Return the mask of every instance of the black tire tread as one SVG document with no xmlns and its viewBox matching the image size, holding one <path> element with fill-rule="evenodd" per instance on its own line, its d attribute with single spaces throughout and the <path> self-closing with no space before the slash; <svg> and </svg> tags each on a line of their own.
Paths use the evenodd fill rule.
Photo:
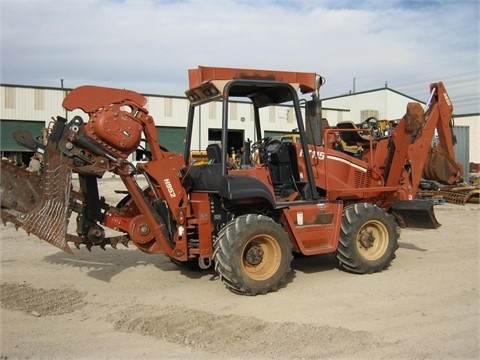
<svg viewBox="0 0 480 360">
<path fill-rule="evenodd" d="M 288 273 L 291 271 L 290 265 L 293 258 L 291 244 L 286 233 L 281 226 L 268 217 L 257 214 L 246 214 L 238 217 L 229 222 L 219 233 L 217 238 L 214 243 L 214 252 L 213 257 L 216 270 L 225 286 L 234 293 L 245 295 L 252 295 L 265 294 L 269 292 L 275 291 L 286 281 Z M 250 236 L 253 229 L 257 229 L 261 232 L 272 232 L 278 235 L 277 238 L 282 249 L 282 263 L 278 272 L 269 279 L 255 284 L 251 284 L 243 273 L 238 264 L 239 252 L 240 243 Z"/>
<path fill-rule="evenodd" d="M 362 274 L 369 273 L 380 272 L 388 268 L 395 257 L 395 252 L 398 248 L 399 229 L 393 216 L 377 206 L 367 203 L 358 203 L 345 208 L 343 213 L 338 248 L 336 254 L 337 259 L 339 262 L 339 266 L 349 272 Z M 357 251 L 355 242 L 356 240 L 356 233 L 365 222 L 372 219 L 380 220 L 386 226 L 389 236 L 389 243 L 383 256 L 379 259 L 375 261 L 370 261 L 362 257 Z"/>
</svg>

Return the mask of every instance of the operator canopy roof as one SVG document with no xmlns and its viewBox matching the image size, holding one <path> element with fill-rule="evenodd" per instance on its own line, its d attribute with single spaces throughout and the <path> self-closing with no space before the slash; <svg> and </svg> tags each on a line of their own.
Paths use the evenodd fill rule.
<svg viewBox="0 0 480 360">
<path fill-rule="evenodd" d="M 204 102 L 219 98 L 227 91 L 229 96 L 238 97 L 249 97 L 257 107 L 263 107 L 272 104 L 277 104 L 293 100 L 292 86 L 297 92 L 299 88 L 302 93 L 309 93 L 315 91 L 319 85 L 316 73 L 309 73 L 263 70 L 205 67 L 199 66 L 198 69 L 189 69 L 189 83 L 190 87 L 185 93 L 192 104 L 200 104 Z M 279 86 L 279 82 L 286 84 Z M 231 83 L 234 79 L 239 81 Z"/>
</svg>

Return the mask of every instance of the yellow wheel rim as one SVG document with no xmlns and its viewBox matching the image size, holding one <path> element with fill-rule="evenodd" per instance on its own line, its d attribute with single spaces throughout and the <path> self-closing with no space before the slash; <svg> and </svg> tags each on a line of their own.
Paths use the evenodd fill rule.
<svg viewBox="0 0 480 360">
<path fill-rule="evenodd" d="M 367 260 L 378 260 L 383 256 L 388 246 L 389 240 L 388 232 L 386 226 L 380 221 L 373 220 L 368 222 L 367 222 L 362 226 L 357 234 L 356 242 L 357 250 L 362 257 Z"/>
<path fill-rule="evenodd" d="M 259 281 L 266 280 L 275 274 L 279 267 L 281 262 L 281 250 L 279 245 L 275 238 L 266 234 L 260 234 L 251 238 L 245 245 L 242 251 L 242 268 L 248 277 L 254 280 Z"/>
</svg>

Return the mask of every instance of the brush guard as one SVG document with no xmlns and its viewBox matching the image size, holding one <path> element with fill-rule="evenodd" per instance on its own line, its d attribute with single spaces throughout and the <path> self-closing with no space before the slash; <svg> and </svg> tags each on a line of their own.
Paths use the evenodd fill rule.
<svg viewBox="0 0 480 360">
<path fill-rule="evenodd" d="M 7 160 L 2 160 L 0 178 L 1 216 L 4 226 L 8 222 L 13 223 L 17 229 L 22 228 L 29 234 L 34 235 L 68 253 L 73 253 L 67 242 L 72 242 L 77 249 L 84 244 L 89 251 L 94 246 L 100 246 L 103 250 L 107 244 L 115 248 L 120 243 L 127 247 L 130 240 L 129 236 L 124 235 L 105 237 L 103 229 L 94 222 L 103 216 L 99 212 L 93 219 L 84 213 L 86 203 L 85 195 L 72 189 L 72 171 L 69 162 L 69 157 L 64 155 L 60 149 L 67 130 L 66 119 L 58 117 L 44 151 L 44 170 L 41 175 L 31 173 L 24 168 L 16 166 Z M 35 142 L 29 132 L 21 130 L 13 133 L 14 139 L 20 144 L 34 151 L 40 150 L 43 146 Z M 77 213 L 77 235 L 67 234 L 69 219 L 73 211 Z M 93 205 L 99 211 L 111 208 L 99 198 Z M 79 216 L 84 221 L 79 222 Z"/>
<path fill-rule="evenodd" d="M 1 217 L 4 224 L 8 221 L 14 223 L 17 229 L 21 226 L 28 234 L 32 234 L 68 253 L 72 253 L 66 241 L 69 212 L 69 203 L 71 184 L 71 170 L 63 159 L 61 153 L 58 149 L 58 142 L 63 132 L 65 123 L 57 121 L 44 151 L 44 171 L 42 175 L 33 174 L 22 168 L 17 167 L 8 161 L 2 160 L 2 168 L 0 185 L 1 205 Z"/>
</svg>

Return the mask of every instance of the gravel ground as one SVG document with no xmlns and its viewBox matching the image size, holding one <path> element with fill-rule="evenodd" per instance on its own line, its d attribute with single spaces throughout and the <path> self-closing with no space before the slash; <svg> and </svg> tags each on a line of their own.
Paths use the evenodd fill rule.
<svg viewBox="0 0 480 360">
<path fill-rule="evenodd" d="M 1 228 L 1 342 L 0 359 L 300 359 L 476 359 L 480 358 L 479 305 L 479 204 L 458 205 L 445 204 L 436 206 L 436 215 L 442 226 L 436 230 L 403 230 L 396 258 L 386 272 L 369 275 L 354 275 L 339 270 L 332 255 L 295 258 L 292 265 L 294 270 L 285 286 L 278 291 L 264 296 L 248 297 L 233 294 L 224 287 L 214 271 L 194 272 L 179 268 L 161 255 L 147 255 L 133 248 L 74 250 L 73 257 L 10 225 Z M 101 181 L 101 194 L 111 194 L 119 185 L 116 179 Z"/>
</svg>

